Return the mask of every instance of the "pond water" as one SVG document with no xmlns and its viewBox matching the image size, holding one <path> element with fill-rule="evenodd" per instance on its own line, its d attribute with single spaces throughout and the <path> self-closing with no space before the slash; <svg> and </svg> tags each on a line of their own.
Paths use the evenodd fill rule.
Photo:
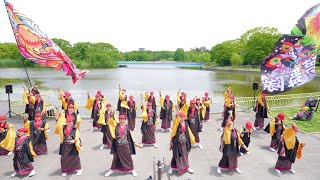
<svg viewBox="0 0 320 180">
<path fill-rule="evenodd" d="M 135 99 L 140 98 L 140 93 L 143 93 L 150 88 L 157 96 L 160 88 L 164 94 L 169 94 L 175 100 L 176 92 L 180 89 L 188 94 L 188 99 L 192 98 L 195 96 L 202 97 L 205 91 L 209 92 L 211 97 L 221 97 L 225 90 L 229 87 L 233 89 L 235 96 L 249 97 L 253 96 L 252 82 L 260 82 L 260 76 L 259 72 L 220 72 L 174 68 L 155 68 L 157 67 L 150 68 L 148 64 L 148 68 L 143 67 L 139 68 L 96 69 L 91 69 L 86 78 L 79 80 L 76 84 L 72 84 L 71 78 L 66 76 L 64 72 L 46 68 L 27 68 L 31 81 L 40 84 L 40 90 L 55 90 L 58 88 L 69 91 L 73 94 L 74 98 L 82 100 L 86 100 L 86 92 L 89 91 L 93 95 L 99 88 L 105 96 L 106 95 L 107 99 L 112 101 L 117 99 L 118 85 L 120 83 L 122 88 L 126 89 L 128 95 L 133 95 Z M 5 84 L 14 84 L 14 91 L 21 91 L 21 81 L 28 85 L 26 73 L 23 68 L 6 68 L 0 70 L 0 83 L 3 94 Z M 319 91 L 320 87 L 320 80 L 316 79 L 305 85 L 285 93 L 286 94 L 295 93 L 306 93 Z"/>
</svg>

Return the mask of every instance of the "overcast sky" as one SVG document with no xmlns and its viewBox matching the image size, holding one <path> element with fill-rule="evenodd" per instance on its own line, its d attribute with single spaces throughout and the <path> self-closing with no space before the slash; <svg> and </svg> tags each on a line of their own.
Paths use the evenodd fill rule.
<svg viewBox="0 0 320 180">
<path fill-rule="evenodd" d="M 72 43 L 88 41 L 91 42 L 106 42 L 110 43 L 122 51 L 129 51 L 144 48 L 151 50 L 176 50 L 176 48 L 183 48 L 186 50 L 196 47 L 205 46 L 209 48 L 220 42 L 237 38 L 246 31 L 252 28 L 260 26 L 275 27 L 282 33 L 289 33 L 296 21 L 302 16 L 305 11 L 319 2 L 319 0 L 89 0 L 9 0 L 15 8 L 26 15 L 40 26 L 41 30 L 51 38 L 61 38 L 69 41 Z M 4 5 L 4 3 L 0 3 L 0 42 L 15 42 Z"/>
</svg>

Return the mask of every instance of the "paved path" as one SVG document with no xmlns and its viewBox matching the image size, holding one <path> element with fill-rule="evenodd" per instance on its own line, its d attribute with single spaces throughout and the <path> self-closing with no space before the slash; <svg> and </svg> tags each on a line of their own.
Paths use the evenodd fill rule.
<svg viewBox="0 0 320 180">
<path fill-rule="evenodd" d="M 194 180 L 219 179 L 236 179 L 253 180 L 258 178 L 263 179 L 285 179 L 296 180 L 300 179 L 311 180 L 315 180 L 320 178 L 320 158 L 319 154 L 320 144 L 320 140 L 319 136 L 312 134 L 298 134 L 299 141 L 307 142 L 307 146 L 304 148 L 302 159 L 296 161 L 293 167 L 297 174 L 285 173 L 281 175 L 276 175 L 273 168 L 277 159 L 277 154 L 268 150 L 270 139 L 269 135 L 262 131 L 255 131 L 252 136 L 252 142 L 250 146 L 252 154 L 243 156 L 239 158 L 239 166 L 242 171 L 242 175 L 235 172 L 223 172 L 221 176 L 216 173 L 217 165 L 222 155 L 218 150 L 221 133 L 219 129 L 221 122 L 220 114 L 213 114 L 210 121 L 204 124 L 205 132 L 200 133 L 200 139 L 204 149 L 193 148 L 189 156 L 190 166 L 196 172 L 192 175 L 188 173 L 181 175 L 174 173 L 171 179 L 190 179 Z M 135 178 L 130 174 L 122 174 L 118 173 L 108 178 L 103 176 L 111 166 L 112 156 L 109 149 L 99 150 L 103 135 L 99 132 L 90 132 L 91 124 L 92 120 L 84 119 L 81 125 L 81 135 L 83 143 L 83 150 L 80 156 L 81 158 L 83 172 L 82 176 L 71 175 L 66 178 L 61 177 L 60 166 L 60 157 L 58 154 L 59 141 L 58 136 L 53 134 L 55 122 L 49 119 L 51 130 L 48 144 L 49 154 L 37 157 L 34 164 L 37 174 L 31 179 L 76 179 L 82 180 L 92 179 L 139 179 L 143 180 L 152 175 L 152 157 L 161 160 L 164 156 L 167 160 L 167 164 L 169 164 L 173 153 L 169 149 L 169 145 L 170 133 L 163 133 L 158 129 L 156 135 L 158 148 L 150 147 L 145 147 L 141 149 L 137 149 L 137 154 L 133 157 L 135 168 L 139 176 Z M 0 159 L 0 179 L 8 179 L 13 170 L 12 163 L 12 156 L 2 156 Z M 236 128 L 239 129 L 249 120 L 253 121 L 254 113 L 238 113 L 236 123 Z M 16 129 L 22 126 L 22 119 L 9 119 Z M 142 140 L 139 129 L 133 133 L 133 137 L 138 141 Z M 139 128 L 141 122 L 139 119 L 137 125 Z M 164 175 L 162 179 L 167 179 Z"/>
</svg>

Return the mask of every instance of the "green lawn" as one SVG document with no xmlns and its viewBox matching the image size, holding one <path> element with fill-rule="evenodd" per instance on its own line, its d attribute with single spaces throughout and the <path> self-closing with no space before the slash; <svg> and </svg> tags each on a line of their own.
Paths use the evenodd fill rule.
<svg viewBox="0 0 320 180">
<path fill-rule="evenodd" d="M 289 125 L 293 122 L 295 122 L 299 129 L 305 132 L 320 132 L 320 109 L 319 107 L 318 112 L 314 112 L 314 116 L 312 120 L 313 121 L 304 121 L 290 120 L 289 117 L 294 117 L 299 109 L 299 107 L 292 107 L 294 108 L 278 109 L 271 110 L 271 115 L 270 117 L 274 118 L 279 112 L 283 112 L 285 115 L 285 122 L 288 126 Z"/>
</svg>

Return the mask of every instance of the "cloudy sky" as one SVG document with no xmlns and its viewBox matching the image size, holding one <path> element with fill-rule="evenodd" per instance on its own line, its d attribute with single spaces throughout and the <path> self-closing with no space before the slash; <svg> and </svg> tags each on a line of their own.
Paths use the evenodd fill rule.
<svg viewBox="0 0 320 180">
<path fill-rule="evenodd" d="M 201 0 L 89 0 L 9 0 L 17 10 L 18 9 L 39 25 L 42 31 L 46 33 L 51 38 L 60 38 L 65 39 L 73 43 L 86 41 L 93 42 L 107 42 L 112 44 L 120 50 L 125 51 L 137 50 L 139 48 L 145 48 L 151 50 L 174 50 L 177 48 L 183 48 L 186 50 L 196 47 L 205 46 L 209 48 L 220 42 L 237 38 L 246 31 L 252 28 L 260 26 L 277 27 L 281 33 L 289 33 L 294 24 L 302 15 L 306 10 L 319 2 L 319 0 Z M 4 3 L 0 3 L 0 42 L 15 42 L 4 5 Z"/>
</svg>

